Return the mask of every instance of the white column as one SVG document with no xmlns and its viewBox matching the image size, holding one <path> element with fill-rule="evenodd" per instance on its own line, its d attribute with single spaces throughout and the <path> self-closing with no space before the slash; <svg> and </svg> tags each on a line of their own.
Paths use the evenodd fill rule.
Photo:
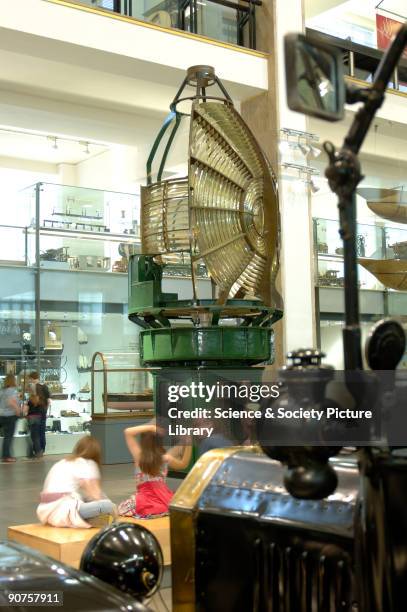
<svg viewBox="0 0 407 612">
<path fill-rule="evenodd" d="M 309 185 L 284 178 L 287 174 L 281 166 L 282 159 L 280 154 L 279 175 L 279 182 L 282 246 L 281 253 L 282 275 L 282 285 L 284 304 L 284 352 L 300 348 L 314 347 L 316 342 L 314 304 L 312 221 Z M 275 43 L 276 63 L 278 123 L 279 128 L 289 128 L 301 131 L 307 131 L 306 116 L 289 111 L 286 102 L 286 90 L 285 77 L 286 71 L 284 55 L 284 35 L 289 32 L 300 32 L 304 30 L 303 5 L 302 0 L 275 0 Z M 303 164 L 308 164 L 304 158 Z"/>
<path fill-rule="evenodd" d="M 76 166 L 73 164 L 66 163 L 62 163 L 58 165 L 58 179 L 60 183 L 64 185 L 75 186 L 77 185 Z"/>
</svg>

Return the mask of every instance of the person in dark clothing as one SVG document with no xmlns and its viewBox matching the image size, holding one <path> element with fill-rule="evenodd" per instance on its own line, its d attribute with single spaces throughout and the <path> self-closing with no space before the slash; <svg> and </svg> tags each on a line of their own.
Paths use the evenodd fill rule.
<svg viewBox="0 0 407 612">
<path fill-rule="evenodd" d="M 29 382 L 31 389 L 31 396 L 28 405 L 29 410 L 27 415 L 29 424 L 33 447 L 34 456 L 39 457 L 44 454 L 46 446 L 46 425 L 47 413 L 50 400 L 50 393 L 46 384 L 40 383 L 38 372 L 34 371 L 29 374 Z"/>
<path fill-rule="evenodd" d="M 39 458 L 42 457 L 43 453 L 41 442 L 41 432 L 42 410 L 40 406 L 40 401 L 39 396 L 35 394 L 30 394 L 27 404 L 28 409 L 27 416 L 32 446 L 30 455 L 35 458 Z"/>
</svg>

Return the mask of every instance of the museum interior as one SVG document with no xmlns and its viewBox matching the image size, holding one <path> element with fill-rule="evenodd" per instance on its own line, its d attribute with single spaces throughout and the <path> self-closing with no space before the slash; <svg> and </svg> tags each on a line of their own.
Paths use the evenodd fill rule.
<svg viewBox="0 0 407 612">
<path fill-rule="evenodd" d="M 372 86 L 386 50 L 407 18 L 406 0 L 25 0 L 21 2 L 0 2 L 0 404 L 0 604 L 22 609 L 32 605 L 62 606 L 66 610 L 118 610 L 200 612 L 400 612 L 404 607 L 407 546 L 402 534 L 407 523 L 402 509 L 407 470 L 403 453 L 375 456 L 370 442 L 336 443 L 324 454 L 297 429 L 289 430 L 286 446 L 274 447 L 274 433 L 259 445 L 250 422 L 238 438 L 216 429 L 211 443 L 192 438 L 174 443 L 164 436 L 160 468 L 147 469 L 147 436 L 165 429 L 158 421 L 169 412 L 162 381 L 215 380 L 221 371 L 242 381 L 279 381 L 288 370 L 316 372 L 358 370 L 407 370 L 407 195 L 407 44 L 390 76 L 384 102 L 376 107 L 361 147 L 352 149 L 361 167 L 348 219 L 344 191 L 338 215 L 338 192 L 325 174 L 329 160 L 324 142 L 332 142 L 338 152 L 368 97 L 348 94 Z M 348 93 L 339 122 L 292 109 L 289 74 L 297 69 L 287 52 L 286 34 L 301 33 L 332 50 Z M 70 489 L 50 486 L 61 468 L 66 486 L 96 480 L 99 493 L 72 494 L 69 521 L 44 507 L 60 502 Z M 142 511 L 137 491 L 161 484 L 155 507 Z M 344 330 L 358 332 L 360 367 L 352 367 Z M 387 344 L 373 347 L 372 333 L 384 321 Z M 109 501 L 115 510 L 80 511 L 95 500 Z M 292 470 L 317 483 L 313 493 L 298 484 Z M 258 409 L 259 401 L 246 399 L 226 406 Z M 48 594 L 34 603 L 20 597 L 30 592 Z M 84 446 L 92 439 L 97 447 L 90 456 Z M 77 475 L 73 466 L 81 465 L 88 475 Z M 350 325 L 352 303 L 358 314 Z M 185 400 L 189 411 L 199 404 Z"/>
</svg>

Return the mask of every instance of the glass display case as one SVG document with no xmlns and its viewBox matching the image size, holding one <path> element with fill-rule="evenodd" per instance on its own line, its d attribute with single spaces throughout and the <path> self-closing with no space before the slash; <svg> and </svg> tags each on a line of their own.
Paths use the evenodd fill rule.
<svg viewBox="0 0 407 612">
<path fill-rule="evenodd" d="M 358 276 L 360 290 L 359 299 L 361 318 L 362 344 L 366 341 L 373 323 L 385 317 L 395 317 L 407 322 L 407 298 L 405 280 L 407 276 L 407 229 L 398 223 L 379 219 L 373 224 L 360 223 L 357 227 Z M 339 223 L 335 220 L 316 218 L 313 220 L 314 236 L 317 336 L 317 343 L 327 355 L 326 361 L 339 369 L 343 368 L 342 330 L 344 323 L 344 304 L 343 299 L 344 271 L 342 244 L 339 234 Z M 398 367 L 407 367 L 407 354 Z"/>
<path fill-rule="evenodd" d="M 142 417 L 154 417 L 153 385 L 152 374 L 158 368 L 141 368 L 138 353 L 111 352 L 107 353 L 97 352 L 93 355 L 91 369 L 91 409 L 92 419 L 98 418 L 131 416 Z"/>
<path fill-rule="evenodd" d="M 27 248 L 25 258 L 30 265 L 36 265 L 38 260 L 41 267 L 56 270 L 127 273 L 128 257 L 139 250 L 139 199 L 136 195 L 46 183 L 38 183 L 23 191 L 21 197 L 22 207 L 28 220 L 27 227 Z"/>
<path fill-rule="evenodd" d="M 344 287 L 343 247 L 339 232 L 339 222 L 335 220 L 317 218 L 313 220 L 314 226 L 315 269 L 316 287 Z M 381 223 L 376 224 L 358 224 L 357 231 L 357 254 L 360 260 L 370 259 L 377 260 L 383 259 L 390 255 L 390 251 L 386 247 L 386 227 Z M 383 291 L 384 287 L 381 282 L 360 264 L 358 270 L 360 288 Z M 405 229 L 405 239 L 407 242 L 407 232 Z"/>
</svg>

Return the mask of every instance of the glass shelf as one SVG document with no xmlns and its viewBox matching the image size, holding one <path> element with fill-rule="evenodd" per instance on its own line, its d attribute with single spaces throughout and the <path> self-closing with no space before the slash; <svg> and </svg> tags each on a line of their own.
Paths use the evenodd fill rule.
<svg viewBox="0 0 407 612">
<path fill-rule="evenodd" d="M 110 352 L 104 353 L 98 352 L 93 355 L 92 361 L 91 384 L 91 410 L 92 418 L 99 417 L 120 417 L 124 414 L 153 417 L 154 413 L 153 384 L 151 373 L 158 369 L 154 368 L 144 368 L 140 367 L 139 353 Z"/>
<path fill-rule="evenodd" d="M 343 246 L 339 233 L 339 222 L 335 220 L 316 218 L 314 222 L 315 276 L 315 282 L 316 286 L 325 288 L 330 287 L 342 288 L 344 284 Z M 380 224 L 357 224 L 357 254 L 359 258 L 368 259 L 385 259 L 389 253 L 386 247 L 386 237 L 384 225 Z M 360 289 L 381 291 L 385 289 L 381 282 L 361 265 L 358 265 L 358 272 Z M 404 229 L 406 241 L 407 239 L 407 231 Z"/>
<path fill-rule="evenodd" d="M 21 201 L 26 227 L 25 250 L 23 259 L 27 265 L 36 266 L 38 257 L 42 268 L 72 271 L 101 271 L 127 273 L 129 255 L 140 250 L 139 221 L 140 209 L 138 196 L 134 194 L 119 193 L 86 188 L 44 183 L 39 183 L 21 191 Z"/>
</svg>

